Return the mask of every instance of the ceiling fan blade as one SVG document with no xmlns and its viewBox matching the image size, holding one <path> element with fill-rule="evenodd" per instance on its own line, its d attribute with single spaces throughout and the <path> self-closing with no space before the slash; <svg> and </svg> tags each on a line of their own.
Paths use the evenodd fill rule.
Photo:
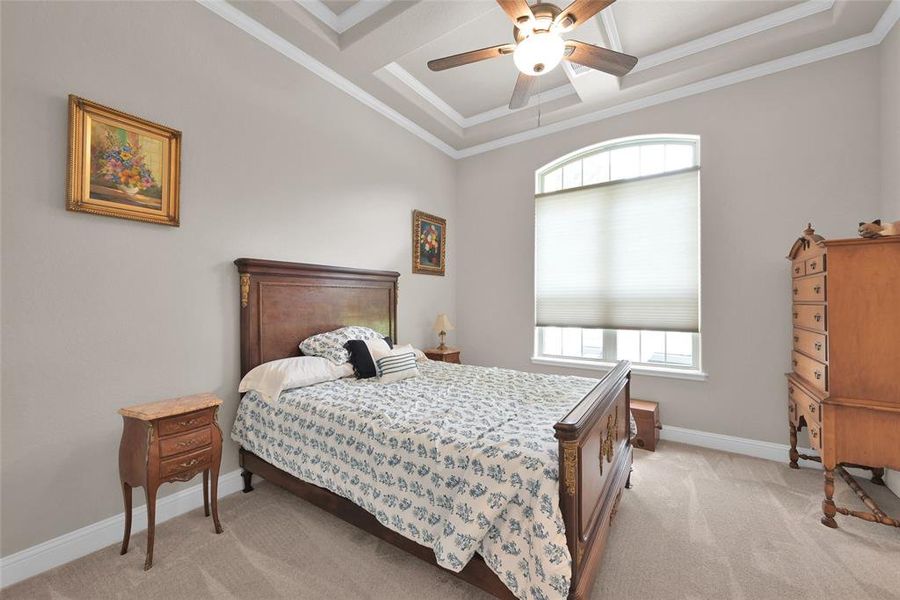
<svg viewBox="0 0 900 600">
<path fill-rule="evenodd" d="M 520 20 L 529 20 L 533 19 L 533 14 L 529 5 L 526 0 L 496 0 L 500 6 L 506 13 L 513 22 L 517 26 Z"/>
<path fill-rule="evenodd" d="M 568 30 L 585 22 L 614 2 L 616 0 L 574 0 L 571 4 L 564 9 L 555 19 L 555 24 L 560 25 Z"/>
<path fill-rule="evenodd" d="M 467 52 L 438 59 L 432 60 L 427 63 L 428 68 L 433 71 L 439 71 L 485 60 L 513 53 L 515 48 L 515 44 L 503 44 L 500 45 Z"/>
<path fill-rule="evenodd" d="M 575 40 L 566 40 L 567 54 L 563 57 L 567 60 L 601 71 L 617 76 L 623 76 L 630 72 L 639 61 L 636 57 Z"/>
<path fill-rule="evenodd" d="M 523 73 L 519 73 L 511 99 L 508 107 L 513 110 L 526 106 L 530 98 L 534 82 L 538 78 Z"/>
</svg>

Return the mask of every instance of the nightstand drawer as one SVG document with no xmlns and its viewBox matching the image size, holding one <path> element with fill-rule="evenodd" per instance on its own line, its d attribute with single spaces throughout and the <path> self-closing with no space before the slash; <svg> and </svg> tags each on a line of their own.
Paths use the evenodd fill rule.
<svg viewBox="0 0 900 600">
<path fill-rule="evenodd" d="M 161 461 L 160 466 L 160 478 L 163 479 L 179 473 L 195 472 L 209 467 L 211 463 L 211 458 L 212 454 L 210 449 L 203 449 L 196 452 L 176 458 Z"/>
<path fill-rule="evenodd" d="M 161 439 L 160 442 L 160 456 L 165 457 L 180 454 L 189 451 L 198 449 L 211 444 L 211 429 L 207 427 L 180 435 Z"/>
<path fill-rule="evenodd" d="M 209 410 L 204 410 L 196 412 L 165 419 L 159 420 L 159 436 L 165 436 L 185 432 L 190 430 L 209 425 L 212 421 L 213 413 Z"/>
</svg>

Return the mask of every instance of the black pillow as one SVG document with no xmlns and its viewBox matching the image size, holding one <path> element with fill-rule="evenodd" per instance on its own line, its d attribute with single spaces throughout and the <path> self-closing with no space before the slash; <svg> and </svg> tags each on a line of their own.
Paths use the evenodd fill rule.
<svg viewBox="0 0 900 600">
<path fill-rule="evenodd" d="M 394 344 L 391 338 L 392 337 L 387 336 L 383 338 L 390 348 L 392 349 L 394 348 Z"/>
<path fill-rule="evenodd" d="M 357 378 L 372 378 L 377 376 L 377 369 L 373 358 L 369 349 L 364 340 L 350 340 L 344 344 L 344 348 L 349 352 L 350 360 Z M 391 349 L 393 349 L 393 343 L 390 337 L 385 337 L 384 340 Z"/>
</svg>

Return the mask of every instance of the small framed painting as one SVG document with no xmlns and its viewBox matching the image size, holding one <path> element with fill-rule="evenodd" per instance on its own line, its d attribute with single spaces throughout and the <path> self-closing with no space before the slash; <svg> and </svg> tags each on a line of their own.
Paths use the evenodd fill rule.
<svg viewBox="0 0 900 600">
<path fill-rule="evenodd" d="M 413 214 L 413 272 L 422 274 L 445 275 L 446 238 L 446 220 L 417 210 Z"/>
<path fill-rule="evenodd" d="M 180 154 L 181 132 L 98 104 L 75 96 L 69 95 L 69 130 L 67 206 L 69 210 L 175 226 L 179 225 Z"/>
</svg>

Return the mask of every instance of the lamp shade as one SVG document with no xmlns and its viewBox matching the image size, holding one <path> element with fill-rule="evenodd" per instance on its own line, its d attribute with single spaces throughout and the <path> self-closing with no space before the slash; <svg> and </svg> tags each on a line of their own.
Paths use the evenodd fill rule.
<svg viewBox="0 0 900 600">
<path fill-rule="evenodd" d="M 440 313 L 437 318 L 433 327 L 433 331 L 436 333 L 451 331 L 455 329 L 446 314 Z"/>
</svg>

